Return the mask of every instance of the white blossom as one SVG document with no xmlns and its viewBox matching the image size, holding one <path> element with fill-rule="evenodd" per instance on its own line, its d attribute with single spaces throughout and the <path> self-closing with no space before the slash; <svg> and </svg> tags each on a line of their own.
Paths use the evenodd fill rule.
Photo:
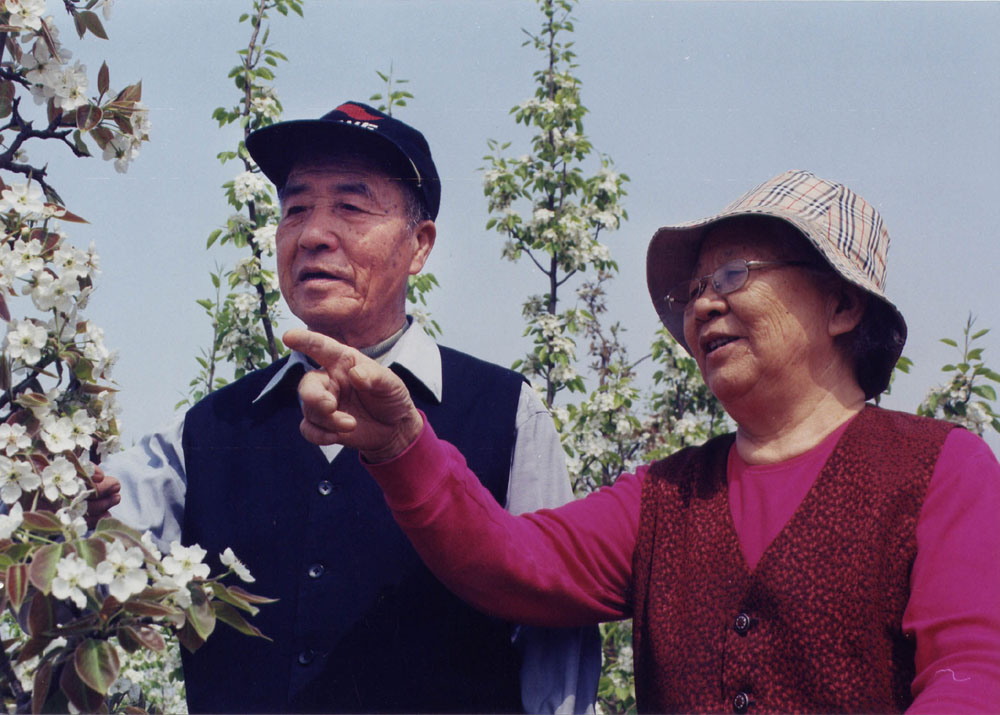
<svg viewBox="0 0 1000 715">
<path fill-rule="evenodd" d="M 123 602 L 133 595 L 137 594 L 144 590 L 148 582 L 148 575 L 144 568 L 145 560 L 141 547 L 126 547 L 120 542 L 116 541 L 111 543 L 106 552 L 105 560 L 98 564 L 96 571 L 97 583 L 108 585 L 110 594 L 119 602 Z"/>
<path fill-rule="evenodd" d="M 48 340 L 48 330 L 27 320 L 13 322 L 6 336 L 7 356 L 13 360 L 20 360 L 24 363 L 29 365 L 37 363 L 41 358 L 41 351 L 45 346 Z"/>
<path fill-rule="evenodd" d="M 97 585 L 97 576 L 95 570 L 75 554 L 70 554 L 60 559 L 56 567 L 56 576 L 53 580 L 51 586 L 53 595 L 60 600 L 71 599 L 78 608 L 84 608 L 86 604 L 86 595 L 83 590 Z"/>
<path fill-rule="evenodd" d="M 12 504 L 18 501 L 23 493 L 32 491 L 38 488 L 42 482 L 41 478 L 35 472 L 29 463 L 19 460 L 14 460 L 0 456 L 0 499 L 7 504 Z"/>
<path fill-rule="evenodd" d="M 208 578 L 210 571 L 208 565 L 201 563 L 207 552 L 196 544 L 189 547 L 182 546 L 179 541 L 172 541 L 170 547 L 170 554 L 162 559 L 163 570 L 179 584 L 184 586 L 193 578 Z"/>
<path fill-rule="evenodd" d="M 13 211 L 24 217 L 38 217 L 43 214 L 45 206 L 43 190 L 38 183 L 30 182 L 26 184 L 13 184 L 0 192 L 0 212 Z"/>
<path fill-rule="evenodd" d="M 21 424 L 15 424 L 5 423 L 0 425 L 0 450 L 10 456 L 19 451 L 26 450 L 31 444 L 31 437 L 27 434 L 27 430 L 25 426 Z"/>
<path fill-rule="evenodd" d="M 272 224 L 267 224 L 257 229 L 253 232 L 253 236 L 256 243 L 260 250 L 267 255 L 273 255 L 276 248 L 276 225 Z"/>
<path fill-rule="evenodd" d="M 64 457 L 58 456 L 43 470 L 41 475 L 45 496 L 49 501 L 54 501 L 62 495 L 71 497 L 86 489 L 83 480 L 79 478 L 75 466 Z"/>
<path fill-rule="evenodd" d="M 20 525 L 23 521 L 23 508 L 20 503 L 16 503 L 6 514 L 0 514 L 0 539 L 9 539 Z"/>
<path fill-rule="evenodd" d="M 73 421 L 66 416 L 60 417 L 50 412 L 41 421 L 41 435 L 47 449 L 53 453 L 58 453 L 73 450 L 76 446 Z"/>
<path fill-rule="evenodd" d="M 246 203 L 256 198 L 256 196 L 267 193 L 270 184 L 261 174 L 248 171 L 245 171 L 235 177 L 233 181 L 233 189 L 236 200 L 242 203 Z"/>
<path fill-rule="evenodd" d="M 88 87 L 88 80 L 86 74 L 86 68 L 78 61 L 71 67 L 64 67 L 46 78 L 50 80 L 46 85 L 46 95 L 50 91 L 56 107 L 64 111 L 70 111 L 89 103 L 86 94 Z"/>
<path fill-rule="evenodd" d="M 4 7 L 10 14 L 8 20 L 10 26 L 17 28 L 37 31 L 41 29 L 42 16 L 45 11 L 45 0 L 5 0 Z"/>
<path fill-rule="evenodd" d="M 249 570 L 235 555 L 231 548 L 228 546 L 220 556 L 220 560 L 223 565 L 232 569 L 241 580 L 248 583 L 252 583 L 256 580 L 251 574 Z"/>
</svg>

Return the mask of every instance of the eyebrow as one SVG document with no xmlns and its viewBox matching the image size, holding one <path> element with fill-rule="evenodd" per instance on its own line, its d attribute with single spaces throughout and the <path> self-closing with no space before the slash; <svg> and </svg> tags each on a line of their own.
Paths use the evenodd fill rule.
<svg viewBox="0 0 1000 715">
<path fill-rule="evenodd" d="M 334 193 L 362 196 L 372 201 L 376 201 L 376 197 L 370 186 L 366 183 L 362 181 L 356 181 L 336 184 L 333 188 Z M 305 193 L 308 189 L 307 185 L 303 183 L 299 183 L 289 184 L 287 182 L 278 195 L 280 201 L 284 201 L 289 198 Z"/>
</svg>

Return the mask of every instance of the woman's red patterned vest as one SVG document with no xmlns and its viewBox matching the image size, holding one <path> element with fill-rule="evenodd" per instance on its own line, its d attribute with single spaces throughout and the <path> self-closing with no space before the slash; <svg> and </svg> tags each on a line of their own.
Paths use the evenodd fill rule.
<svg viewBox="0 0 1000 715">
<path fill-rule="evenodd" d="M 638 709 L 653 712 L 888 712 L 904 710 L 911 701 L 910 684 L 914 676 L 914 643 L 900 628 L 909 593 L 909 576 L 916 552 L 916 521 L 940 450 L 951 424 L 868 406 L 848 427 L 805 499 L 751 572 L 742 555 L 729 509 L 725 470 L 733 435 L 718 438 L 700 447 L 685 450 L 652 465 L 643 489 L 639 532 L 634 561 L 634 646 Z"/>
</svg>

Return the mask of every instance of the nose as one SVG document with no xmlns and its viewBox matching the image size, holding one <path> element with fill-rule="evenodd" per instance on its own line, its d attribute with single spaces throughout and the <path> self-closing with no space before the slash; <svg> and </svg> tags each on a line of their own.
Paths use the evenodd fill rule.
<svg viewBox="0 0 1000 715">
<path fill-rule="evenodd" d="M 308 216 L 302 224 L 298 237 L 298 244 L 301 248 L 312 251 L 317 250 L 335 250 L 339 247 L 340 239 L 337 230 L 337 223 L 327 210 L 316 208 L 309 212 Z"/>
<path fill-rule="evenodd" d="M 704 288 L 699 296 L 689 303 L 685 311 L 685 319 L 691 317 L 696 320 L 703 321 L 726 312 L 729 306 L 725 297 L 716 291 L 711 280 L 706 280 Z"/>
</svg>

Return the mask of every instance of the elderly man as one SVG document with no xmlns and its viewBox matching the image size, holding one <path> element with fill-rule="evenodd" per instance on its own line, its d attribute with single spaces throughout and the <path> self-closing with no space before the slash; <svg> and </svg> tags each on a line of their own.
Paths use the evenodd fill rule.
<svg viewBox="0 0 1000 715">
<path fill-rule="evenodd" d="M 309 361 L 297 352 L 206 397 L 165 432 L 149 436 L 130 451 L 107 461 L 105 471 L 121 480 L 121 502 L 111 514 L 137 528 L 151 529 L 161 542 L 198 543 L 214 554 L 231 546 L 256 577 L 254 592 L 280 599 L 263 608 L 254 622 L 272 641 L 250 638 L 220 627 L 204 647 L 184 660 L 188 702 L 192 711 L 510 712 L 591 712 L 601 660 L 596 631 L 520 629 L 477 612 L 449 593 L 425 568 L 394 521 L 376 484 L 365 474 L 356 451 L 311 445 L 299 434 L 300 409 L 295 389 Z M 248 152 L 278 188 L 282 215 L 276 236 L 279 286 L 292 312 L 311 329 L 356 348 L 397 372 L 439 433 L 458 445 L 495 499 L 514 513 L 560 504 L 572 498 L 560 446 L 545 408 L 520 375 L 434 343 L 404 312 L 408 277 L 421 271 L 435 242 L 441 185 L 425 138 L 411 127 L 366 105 L 349 101 L 317 120 L 286 121 L 249 135 Z"/>
</svg>

